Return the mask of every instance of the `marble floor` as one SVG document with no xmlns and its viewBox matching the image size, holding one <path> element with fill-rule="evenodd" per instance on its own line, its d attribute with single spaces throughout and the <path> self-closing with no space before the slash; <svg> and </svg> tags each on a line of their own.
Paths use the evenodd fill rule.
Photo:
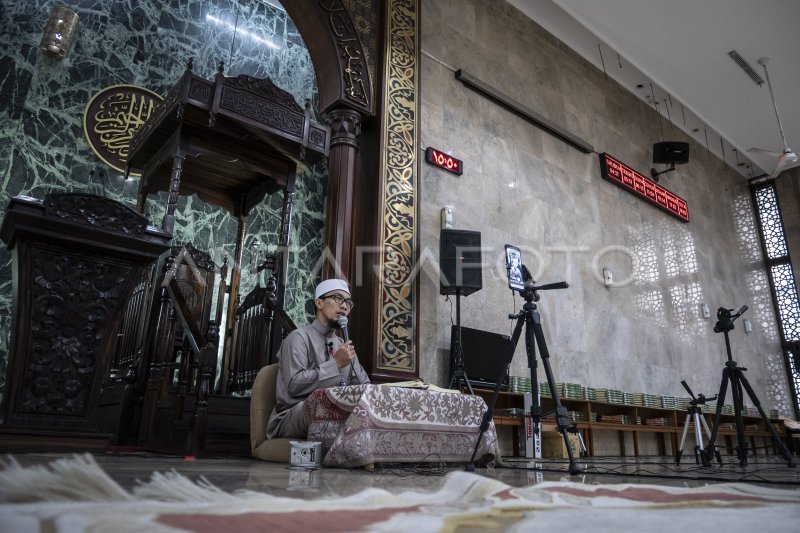
<svg viewBox="0 0 800 533">
<path fill-rule="evenodd" d="M 287 464 L 270 463 L 246 457 L 214 457 L 189 460 L 182 457 L 144 453 L 96 454 L 94 459 L 114 480 L 129 490 L 139 482 L 148 480 L 152 472 L 177 472 L 196 482 L 202 478 L 224 491 L 229 492 L 244 489 L 297 498 L 312 498 L 349 495 L 370 487 L 380 488 L 395 493 L 408 490 L 434 491 L 440 487 L 445 473 L 465 468 L 459 464 L 411 464 L 379 465 L 372 469 L 319 468 L 314 470 L 290 469 Z M 723 465 L 716 463 L 707 468 L 696 464 L 693 457 L 684 457 L 681 466 L 675 466 L 674 457 L 642 457 L 637 460 L 614 457 L 582 459 L 577 463 L 583 472 L 569 476 L 566 460 L 539 460 L 535 464 L 522 459 L 505 458 L 502 466 L 475 469 L 476 474 L 496 479 L 512 486 L 524 486 L 546 481 L 570 481 L 588 484 L 634 483 L 690 487 L 733 481 L 768 485 L 800 491 L 800 468 L 789 468 L 783 457 L 760 455 L 749 459 L 747 466 L 740 466 L 734 456 L 723 456 Z M 29 453 L 12 455 L 22 465 L 45 464 L 70 454 Z"/>
</svg>

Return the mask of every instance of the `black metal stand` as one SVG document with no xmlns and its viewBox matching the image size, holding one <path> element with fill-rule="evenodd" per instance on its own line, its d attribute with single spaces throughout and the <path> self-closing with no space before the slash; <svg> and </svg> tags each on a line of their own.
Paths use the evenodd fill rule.
<svg viewBox="0 0 800 533">
<path fill-rule="evenodd" d="M 569 430 L 569 420 L 566 408 L 561 403 L 549 361 L 550 357 L 541 324 L 540 315 L 535 302 L 539 300 L 538 290 L 563 289 L 568 287 L 567 282 L 561 282 L 536 286 L 527 268 L 522 264 L 523 278 L 525 282 L 525 288 L 519 292 L 525 300 L 522 310 L 517 314 L 509 315 L 509 319 L 517 320 L 510 345 L 505 368 L 496 381 L 496 385 L 481 423 L 480 430 L 470 462 L 465 466 L 468 471 L 474 470 L 474 463 L 481 440 L 489 425 L 498 396 L 503 377 L 507 371 L 522 332 L 523 324 L 525 328 L 525 347 L 531 374 L 532 396 L 531 411 L 525 416 L 530 416 L 533 422 L 534 434 L 537 434 L 542 417 L 542 412 L 539 396 L 537 369 L 538 365 L 535 353 L 537 345 L 540 352 L 551 394 L 555 404 L 556 424 L 563 437 L 569 460 L 569 473 L 573 475 L 581 473 L 581 469 L 576 465 L 568 436 Z"/>
<path fill-rule="evenodd" d="M 723 332 L 725 341 L 727 358 L 718 395 L 718 402 L 709 442 L 709 446 L 702 455 L 703 466 L 708 467 L 711 459 L 709 450 L 714 449 L 715 440 L 719 426 L 720 416 L 727 391 L 728 383 L 730 383 L 736 419 L 737 446 L 736 451 L 741 466 L 747 466 L 747 458 L 748 444 L 746 438 L 742 411 L 743 407 L 743 395 L 745 391 L 772 435 L 774 444 L 780 449 L 782 455 L 786 460 L 790 468 L 796 466 L 786 446 L 765 413 L 756 395 L 743 373 L 747 369 L 739 366 L 732 359 L 729 337 L 729 331 L 734 329 L 733 321 L 747 310 L 746 304 L 734 316 L 731 309 L 719 308 L 717 313 L 718 321 L 714 328 L 715 333 Z"/>
<path fill-rule="evenodd" d="M 687 415 L 681 440 L 679 447 L 676 453 L 676 465 L 680 465 L 680 462 L 690 422 L 694 424 L 695 442 L 695 446 L 694 451 L 696 464 L 700 464 L 705 448 L 703 442 L 702 430 L 705 430 L 707 436 L 711 438 L 711 432 L 702 414 L 702 410 L 701 406 L 716 399 L 718 397 L 707 398 L 702 394 L 696 397 L 684 379 L 681 383 L 690 395 L 692 399 L 687 410 Z M 721 467 L 722 463 L 720 454 L 716 446 L 711 443 L 714 441 L 709 441 L 709 445 L 714 448 L 714 453 L 718 462 Z"/>
<path fill-rule="evenodd" d="M 470 394 L 474 394 L 470 381 L 464 369 L 464 365 L 463 352 L 461 342 L 461 323 L 460 300 L 461 292 L 458 288 L 456 291 L 456 329 L 455 338 L 452 343 L 453 351 L 451 354 L 451 361 L 454 365 L 449 386 L 450 389 L 461 390 L 462 384 L 467 388 Z"/>
</svg>

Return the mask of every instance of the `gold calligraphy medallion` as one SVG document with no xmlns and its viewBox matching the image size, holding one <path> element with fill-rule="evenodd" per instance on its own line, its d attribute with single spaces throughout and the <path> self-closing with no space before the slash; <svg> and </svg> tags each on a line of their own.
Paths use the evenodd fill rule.
<svg viewBox="0 0 800 533">
<path fill-rule="evenodd" d="M 125 172 L 132 138 L 138 128 L 142 126 L 162 98 L 150 90 L 132 85 L 114 85 L 101 90 L 94 95 L 85 108 L 83 120 L 84 133 L 89 145 L 97 156 L 105 163 L 119 172 Z"/>
</svg>

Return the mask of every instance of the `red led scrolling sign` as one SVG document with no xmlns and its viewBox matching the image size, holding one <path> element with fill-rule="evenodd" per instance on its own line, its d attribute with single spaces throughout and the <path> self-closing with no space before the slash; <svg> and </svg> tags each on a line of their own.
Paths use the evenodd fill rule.
<svg viewBox="0 0 800 533">
<path fill-rule="evenodd" d="M 452 173 L 459 175 L 463 175 L 463 162 L 460 160 L 431 147 L 427 147 L 425 154 L 426 160 L 427 162 Z"/>
<path fill-rule="evenodd" d="M 689 222 L 688 206 L 685 200 L 671 192 L 605 153 L 599 153 L 602 178 L 613 183 L 684 222 Z"/>
</svg>

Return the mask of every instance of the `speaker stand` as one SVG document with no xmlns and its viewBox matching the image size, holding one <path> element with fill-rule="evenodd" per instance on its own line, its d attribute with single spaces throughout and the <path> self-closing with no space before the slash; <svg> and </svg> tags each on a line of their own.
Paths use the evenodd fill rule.
<svg viewBox="0 0 800 533">
<path fill-rule="evenodd" d="M 451 361 L 455 367 L 452 373 L 449 389 L 461 390 L 462 385 L 465 385 L 470 394 L 475 395 L 464 369 L 464 364 L 463 353 L 461 343 L 461 318 L 460 305 L 461 289 L 456 287 L 456 337 L 452 343 L 454 353 L 451 353 Z"/>
</svg>

